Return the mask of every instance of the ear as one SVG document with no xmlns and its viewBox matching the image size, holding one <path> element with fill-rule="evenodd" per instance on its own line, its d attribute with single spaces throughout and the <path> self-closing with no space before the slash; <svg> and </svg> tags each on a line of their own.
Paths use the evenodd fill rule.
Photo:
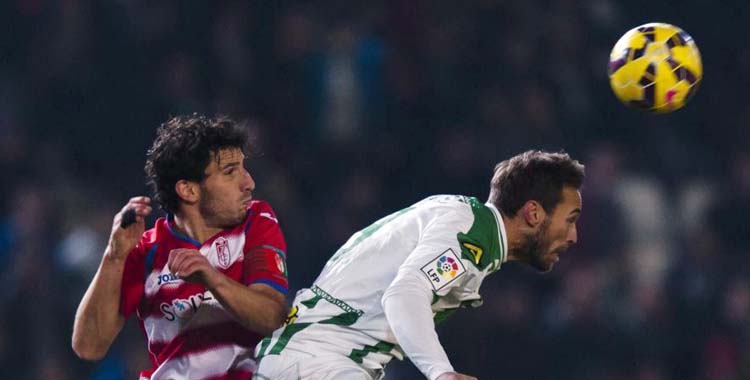
<svg viewBox="0 0 750 380">
<path fill-rule="evenodd" d="M 188 204 L 193 204 L 199 201 L 200 197 L 200 192 L 199 185 L 195 182 L 184 180 L 179 180 L 175 185 L 175 191 L 182 201 Z"/>
<path fill-rule="evenodd" d="M 527 225 L 531 227 L 535 227 L 543 222 L 546 217 L 546 212 L 539 202 L 533 200 L 529 200 L 523 205 L 521 209 L 521 213 Z"/>
</svg>

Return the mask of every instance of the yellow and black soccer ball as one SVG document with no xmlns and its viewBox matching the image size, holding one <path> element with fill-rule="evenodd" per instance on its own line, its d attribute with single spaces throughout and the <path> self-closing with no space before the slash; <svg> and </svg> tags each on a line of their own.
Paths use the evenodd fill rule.
<svg viewBox="0 0 750 380">
<path fill-rule="evenodd" d="M 703 74 L 701 58 L 698 48 L 691 36 L 677 26 L 663 23 L 648 23 L 630 30 L 618 40 L 611 52 L 609 63 L 609 75 L 611 88 L 620 101 L 633 107 L 657 113 L 666 113 L 682 108 L 697 90 Z"/>
</svg>

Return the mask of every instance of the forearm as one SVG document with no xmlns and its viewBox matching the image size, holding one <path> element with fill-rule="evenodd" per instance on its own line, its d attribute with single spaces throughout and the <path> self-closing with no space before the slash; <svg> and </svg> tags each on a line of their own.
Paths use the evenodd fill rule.
<svg viewBox="0 0 750 380">
<path fill-rule="evenodd" d="M 119 312 L 119 305 L 122 277 L 124 269 L 124 259 L 113 260 L 105 252 L 98 270 L 82 299 L 75 316 L 72 339 L 72 347 L 78 356 L 87 360 L 97 360 L 102 358 L 121 329 L 125 320 Z"/>
<path fill-rule="evenodd" d="M 284 317 L 284 296 L 276 290 L 261 284 L 246 286 L 224 275 L 218 275 L 207 287 L 223 307 L 239 322 L 245 327 L 262 335 L 268 335 L 282 324 Z"/>
<path fill-rule="evenodd" d="M 432 311 L 430 307 L 431 291 L 423 286 L 416 278 L 402 277 L 385 292 L 382 302 L 387 320 L 400 346 L 414 364 L 428 379 L 433 380 L 442 374 L 454 371 L 439 341 L 435 328 Z"/>
</svg>

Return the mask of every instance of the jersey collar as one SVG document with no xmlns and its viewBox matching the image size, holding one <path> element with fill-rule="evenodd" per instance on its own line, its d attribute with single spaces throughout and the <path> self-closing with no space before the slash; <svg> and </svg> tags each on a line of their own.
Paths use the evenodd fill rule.
<svg viewBox="0 0 750 380">
<path fill-rule="evenodd" d="M 168 214 L 166 223 L 168 231 L 175 237 L 178 239 L 191 244 L 199 248 L 203 245 L 196 240 L 188 236 L 183 235 L 178 232 L 172 227 L 172 223 L 174 223 L 174 217 L 172 214 Z"/>
<path fill-rule="evenodd" d="M 501 246 L 501 256 L 500 263 L 506 263 L 508 256 L 507 252 L 508 250 L 508 245 L 507 236 L 502 216 L 498 209 L 490 202 L 484 204 L 491 210 L 494 217 L 495 217 L 498 228 L 498 235 Z"/>
</svg>

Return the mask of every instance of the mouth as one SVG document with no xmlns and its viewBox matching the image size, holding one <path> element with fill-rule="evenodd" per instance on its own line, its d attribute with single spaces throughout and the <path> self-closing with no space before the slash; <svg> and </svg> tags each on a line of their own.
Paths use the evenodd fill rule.
<svg viewBox="0 0 750 380">
<path fill-rule="evenodd" d="M 241 202 L 244 206 L 249 206 L 253 198 L 251 197 L 253 196 L 248 196 L 250 197 L 243 198 Z"/>
<path fill-rule="evenodd" d="M 567 251 L 568 247 L 561 247 L 557 249 L 556 249 L 551 252 L 552 259 L 556 262 L 558 262 L 560 259 L 560 254 L 561 254 Z"/>
</svg>

